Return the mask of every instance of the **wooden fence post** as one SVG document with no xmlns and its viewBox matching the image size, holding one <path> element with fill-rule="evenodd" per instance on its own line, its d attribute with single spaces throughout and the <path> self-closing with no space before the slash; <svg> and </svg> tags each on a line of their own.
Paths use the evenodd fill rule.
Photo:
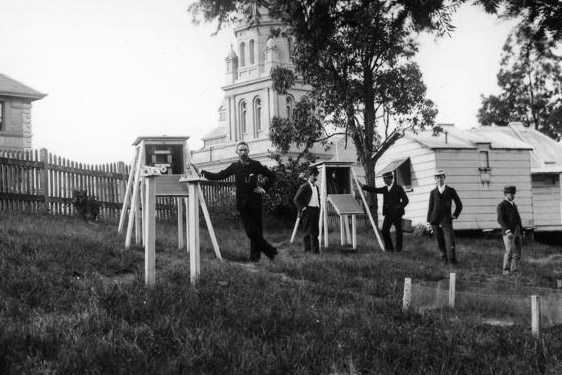
<svg viewBox="0 0 562 375">
<path fill-rule="evenodd" d="M 540 297 L 537 295 L 532 295 L 531 298 L 531 311 L 532 309 L 531 323 L 532 333 L 535 337 L 539 335 L 540 325 Z"/>
<path fill-rule="evenodd" d="M 50 193 L 49 189 L 48 164 L 48 150 L 43 147 L 40 151 L 40 161 L 44 164 L 40 172 L 40 191 L 44 198 L 44 208 L 47 212 L 49 209 L 49 197 Z"/>
<path fill-rule="evenodd" d="M 455 305 L 456 283 L 456 273 L 450 273 L 449 286 L 449 306 L 454 309 Z"/>
<path fill-rule="evenodd" d="M 404 286 L 403 305 L 403 310 L 404 312 L 408 311 L 410 306 L 411 296 L 412 279 L 410 278 L 405 278 Z"/>
</svg>

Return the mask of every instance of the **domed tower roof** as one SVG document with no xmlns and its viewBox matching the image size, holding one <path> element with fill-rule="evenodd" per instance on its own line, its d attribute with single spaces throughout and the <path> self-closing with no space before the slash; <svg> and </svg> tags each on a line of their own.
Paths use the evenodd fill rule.
<svg viewBox="0 0 562 375">
<path fill-rule="evenodd" d="M 228 54 L 226 58 L 228 60 L 233 60 L 238 58 L 238 57 L 231 43 L 229 54 L 228 52 Z"/>
</svg>

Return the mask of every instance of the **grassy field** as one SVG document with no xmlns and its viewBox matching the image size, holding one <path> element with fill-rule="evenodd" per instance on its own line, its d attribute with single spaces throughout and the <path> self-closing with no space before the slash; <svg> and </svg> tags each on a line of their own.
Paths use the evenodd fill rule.
<svg viewBox="0 0 562 375">
<path fill-rule="evenodd" d="M 433 240 L 428 237 L 407 235 L 403 253 L 383 253 L 373 248 L 375 241 L 372 233 L 360 234 L 358 252 L 341 251 L 337 232 L 331 238 L 332 248 L 319 255 L 301 253 L 298 243 L 285 247 L 274 263 L 264 259 L 255 267 L 240 263 L 247 255 L 247 240 L 237 223 L 216 228 L 225 262 L 216 261 L 206 233 L 202 236 L 202 275 L 196 288 L 189 284 L 189 259 L 186 251 L 177 249 L 175 225 L 161 222 L 157 227 L 157 285 L 151 289 L 144 288 L 143 251 L 139 246 L 125 251 L 123 236 L 116 234 L 116 223 L 89 224 L 73 218 L 2 213 L 0 222 L 0 374 L 390 374 L 562 374 L 562 329 L 558 326 L 543 329 L 539 338 L 530 334 L 530 318 L 507 327 L 484 324 L 477 314 L 447 309 L 402 313 L 403 281 L 405 277 L 427 282 L 443 279 L 453 270 L 440 264 Z M 466 235 L 458 237 L 459 265 L 455 270 L 463 281 L 499 281 L 503 251 L 500 239 Z M 526 243 L 523 252 L 522 279 L 502 281 L 515 287 L 519 284 L 553 287 L 560 276 L 560 263 L 543 261 L 560 253 L 560 246 Z M 289 239 L 290 229 L 268 229 L 265 237 L 275 242 Z"/>
</svg>

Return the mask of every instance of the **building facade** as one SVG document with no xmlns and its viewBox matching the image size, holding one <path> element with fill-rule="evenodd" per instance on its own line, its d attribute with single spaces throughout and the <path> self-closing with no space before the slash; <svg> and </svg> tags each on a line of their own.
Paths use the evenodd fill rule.
<svg viewBox="0 0 562 375">
<path fill-rule="evenodd" d="M 41 99 L 46 95 L 19 82 L 5 75 L 0 73 L 0 150 L 7 151 L 24 151 L 32 149 L 32 127 L 31 118 L 32 102 Z"/>
<path fill-rule="evenodd" d="M 251 157 L 271 166 L 273 162 L 268 156 L 270 151 L 274 151 L 269 135 L 271 120 L 275 117 L 289 117 L 298 101 L 310 91 L 310 87 L 298 83 L 288 90 L 286 95 L 279 94 L 273 87 L 271 72 L 276 66 L 292 69 L 291 54 L 293 39 L 278 32 L 284 25 L 263 13 L 259 26 L 241 22 L 234 29 L 236 40 L 236 46 L 232 46 L 225 60 L 226 71 L 224 91 L 225 95 L 219 110 L 218 126 L 202 138 L 204 145 L 201 149 L 192 151 L 193 162 L 203 168 L 210 170 L 220 170 L 238 158 L 235 152 L 237 142 L 244 141 L 249 144 Z M 321 146 L 312 150 L 320 160 L 332 158 L 332 153 L 325 151 Z"/>
</svg>

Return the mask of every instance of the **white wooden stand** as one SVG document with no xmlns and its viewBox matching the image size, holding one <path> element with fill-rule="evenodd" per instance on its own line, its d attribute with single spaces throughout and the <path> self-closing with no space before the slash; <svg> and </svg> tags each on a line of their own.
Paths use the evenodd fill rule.
<svg viewBox="0 0 562 375">
<path fill-rule="evenodd" d="M 137 144 L 130 172 L 119 224 L 118 232 L 122 232 L 128 211 L 128 222 L 125 247 L 129 249 L 134 229 L 136 243 L 145 245 L 145 279 L 146 285 L 151 286 L 155 284 L 155 243 L 156 231 L 155 227 L 156 203 L 156 196 L 162 196 L 175 197 L 178 209 L 178 247 L 182 248 L 185 244 L 190 256 L 190 279 L 192 283 L 196 282 L 200 273 L 200 246 L 199 223 L 199 207 L 203 212 L 215 254 L 218 259 L 222 260 L 219 247 L 200 185 L 200 178 L 191 168 L 191 162 L 188 148 L 186 142 L 183 148 L 184 165 L 187 173 L 182 175 L 161 175 L 162 170 L 158 167 L 144 165 L 145 155 L 144 139 Z M 184 223 L 183 201 L 186 209 L 186 219 Z"/>
<path fill-rule="evenodd" d="M 328 202 L 332 205 L 339 217 L 340 225 L 340 243 L 342 246 L 347 245 L 351 245 L 354 250 L 357 246 L 356 225 L 356 215 L 362 215 L 366 212 L 369 218 L 372 228 L 382 251 L 384 251 L 383 243 L 362 191 L 361 186 L 352 167 L 352 163 L 342 162 L 323 162 L 318 165 L 320 172 L 320 195 L 321 205 L 319 227 L 319 242 L 322 248 L 322 238 L 324 248 L 328 248 L 329 244 L 328 235 Z M 340 194 L 328 194 L 328 182 L 327 167 L 345 168 L 349 168 L 349 183 L 348 188 L 350 193 Z M 355 199 L 352 193 L 355 187 L 358 190 L 362 200 L 363 207 Z M 350 216 L 351 218 L 351 231 L 350 228 Z"/>
</svg>

